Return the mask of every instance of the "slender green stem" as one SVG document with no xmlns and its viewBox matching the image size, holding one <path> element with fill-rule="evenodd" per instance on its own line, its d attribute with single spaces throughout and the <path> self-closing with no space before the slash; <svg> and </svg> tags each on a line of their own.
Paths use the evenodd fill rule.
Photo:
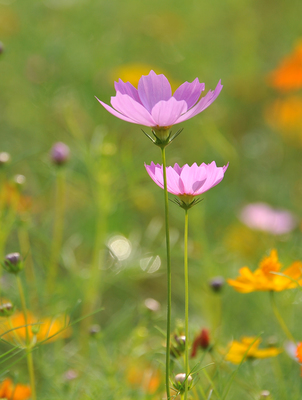
<svg viewBox="0 0 302 400">
<path fill-rule="evenodd" d="M 31 388 L 32 393 L 31 394 L 32 400 L 36 400 L 35 378 L 34 371 L 33 361 L 30 343 L 29 331 L 28 322 L 28 318 L 25 298 L 21 280 L 19 274 L 16 275 L 16 276 L 19 293 L 21 302 L 22 310 L 23 311 L 26 328 L 26 353 L 28 368 L 29 375 Z"/>
<path fill-rule="evenodd" d="M 288 328 L 279 311 L 275 301 L 274 292 L 272 291 L 271 290 L 270 295 L 272 308 L 276 318 L 280 326 L 288 339 L 294 343 L 296 343 L 296 341 L 291 333 Z"/>
<path fill-rule="evenodd" d="M 30 297 L 29 306 L 30 309 L 36 309 L 39 302 L 37 292 L 37 282 L 35 274 L 33 260 L 31 252 L 31 247 L 29 237 L 27 224 L 23 222 L 21 226 L 19 227 L 18 232 L 18 237 L 20 246 L 21 254 L 25 256 L 24 262 L 25 268 L 24 266 L 26 281 L 26 285 L 29 289 L 29 293 Z"/>
<path fill-rule="evenodd" d="M 188 386 L 189 367 L 188 346 L 189 339 L 188 332 L 189 310 L 189 296 L 188 273 L 188 211 L 189 210 L 185 209 L 185 217 L 184 240 L 184 267 L 185 289 L 185 338 L 186 336 L 185 345 L 185 375 L 186 373 L 185 387 L 184 400 L 187 400 Z"/>
<path fill-rule="evenodd" d="M 163 175 L 164 185 L 164 191 L 165 213 L 165 219 L 166 241 L 167 263 L 167 320 L 166 343 L 166 387 L 167 399 L 170 400 L 170 347 L 171 325 L 171 266 L 170 245 L 169 222 L 169 217 L 168 194 L 167 188 L 166 165 L 165 148 L 162 148 Z"/>
<path fill-rule="evenodd" d="M 62 244 L 63 232 L 64 224 L 65 202 L 65 191 L 66 187 L 65 174 L 61 169 L 57 171 L 56 184 L 55 212 L 53 232 L 53 238 L 51 250 L 50 261 L 48 275 L 48 292 L 50 293 L 53 291 L 58 271 L 58 267 L 60 252 Z"/>
</svg>

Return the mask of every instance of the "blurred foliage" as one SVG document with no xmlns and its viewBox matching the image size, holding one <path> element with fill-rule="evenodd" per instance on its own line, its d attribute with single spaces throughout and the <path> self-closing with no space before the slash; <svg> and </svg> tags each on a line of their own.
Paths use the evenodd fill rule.
<svg viewBox="0 0 302 400">
<path fill-rule="evenodd" d="M 163 379 L 165 312 L 165 254 L 163 216 L 163 193 L 148 177 L 142 163 L 160 162 L 160 152 L 150 144 L 137 126 L 116 119 L 101 107 L 94 96 L 108 103 L 115 93 L 113 81 L 120 78 L 137 84 L 139 77 L 152 69 L 167 76 L 173 87 L 197 77 L 206 84 L 206 91 L 214 88 L 220 78 L 224 87 L 219 97 L 206 111 L 181 125 L 185 130 L 167 150 L 168 164 L 216 161 L 219 166 L 231 162 L 222 184 L 204 195 L 204 201 L 190 211 L 190 255 L 191 341 L 203 326 L 215 331 L 220 348 L 225 347 L 234 338 L 262 335 L 265 346 L 272 335 L 281 346 L 285 338 L 273 317 L 266 293 L 241 295 L 226 286 L 219 297 L 208 288 L 208 280 L 214 276 L 235 277 L 240 267 L 247 265 L 254 271 L 260 258 L 276 247 L 284 266 L 302 258 L 301 234 L 302 192 L 301 167 L 302 119 L 301 54 L 301 2 L 235 0 L 203 2 L 196 0 L 185 2 L 168 0 L 142 1 L 50 0 L 36 1 L 0 0 L 0 151 L 11 154 L 11 163 L 0 165 L 1 193 L 0 255 L 16 251 L 25 253 L 28 272 L 24 276 L 30 308 L 42 316 L 69 313 L 73 322 L 80 318 L 82 305 L 94 272 L 100 271 L 94 289 L 98 292 L 93 309 L 104 308 L 88 322 L 101 325 L 100 332 L 89 336 L 88 348 L 83 346 L 80 323 L 73 325 L 73 336 L 63 343 L 59 341 L 35 350 L 39 399 L 159 399 L 164 387 Z M 273 399 L 299 399 L 300 382 L 298 365 L 283 353 L 275 360 L 257 360 L 239 368 L 240 381 L 255 387 L 254 400 L 263 389 L 269 389 Z M 67 143 L 71 150 L 70 160 L 65 167 L 66 189 L 66 208 L 59 274 L 54 291 L 49 294 L 46 289 L 54 215 L 56 171 L 50 160 L 49 149 L 57 140 Z M 239 221 L 239 212 L 245 204 L 259 201 L 269 203 L 272 207 L 288 209 L 300 222 L 294 232 L 279 236 L 251 230 Z M 183 212 L 171 203 L 170 210 L 173 277 L 173 325 L 175 329 L 183 315 Z M 301 341 L 301 327 L 298 316 L 301 311 L 301 291 L 293 290 L 278 294 L 278 303 L 294 336 Z M 17 291 L 11 278 L 4 274 L 2 280 L 2 295 L 18 304 Z M 11 367 L 8 361 L 4 367 L 16 379 L 28 383 L 24 360 Z M 162 310 L 152 315 L 142 304 L 147 297 L 156 298 L 162 305 Z M 240 400 L 247 388 L 234 380 L 229 397 Z M 232 369 L 215 372 L 212 367 L 207 370 L 218 378 L 220 387 L 227 383 Z M 16 174 L 25 175 L 26 183 L 16 190 L 14 178 Z M 200 384 L 205 390 L 211 385 L 200 371 Z M 284 88 L 289 76 L 295 76 L 294 83 Z M 220 318 L 217 310 L 220 301 L 222 309 Z M 182 372 L 177 363 L 173 372 Z"/>
</svg>

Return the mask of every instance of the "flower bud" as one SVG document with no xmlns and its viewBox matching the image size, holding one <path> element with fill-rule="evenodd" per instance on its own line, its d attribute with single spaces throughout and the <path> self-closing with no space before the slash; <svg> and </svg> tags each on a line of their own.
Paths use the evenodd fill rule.
<svg viewBox="0 0 302 400">
<path fill-rule="evenodd" d="M 68 146 L 65 144 L 61 142 L 58 142 L 54 144 L 51 150 L 50 156 L 53 163 L 54 164 L 60 166 L 66 163 L 69 158 L 70 151 Z"/>
<path fill-rule="evenodd" d="M 99 333 L 100 331 L 100 326 L 97 324 L 92 325 L 89 329 L 89 334 L 93 336 Z"/>
<path fill-rule="evenodd" d="M 25 184 L 26 180 L 25 176 L 20 174 L 16 175 L 15 175 L 13 179 L 14 183 L 19 187 L 21 187 Z"/>
<path fill-rule="evenodd" d="M 174 379 L 175 381 L 175 383 L 173 385 L 177 391 L 181 394 L 183 394 L 185 390 L 185 383 L 187 379 L 188 382 L 188 389 L 190 389 L 193 379 L 191 375 L 188 375 L 188 378 L 186 379 L 186 374 L 184 373 L 179 373 L 181 374 L 177 374 Z"/>
<path fill-rule="evenodd" d="M 270 392 L 267 390 L 263 390 L 260 394 L 260 399 L 266 399 L 270 397 Z"/>
<path fill-rule="evenodd" d="M 209 281 L 209 285 L 213 292 L 220 292 L 224 285 L 225 281 L 223 277 L 219 276 L 213 278 Z"/>
<path fill-rule="evenodd" d="M 183 336 L 179 336 L 175 334 L 174 337 L 174 339 L 171 344 L 170 351 L 171 356 L 173 356 L 176 358 L 182 355 L 185 349 L 185 347 L 186 337 L 182 335 Z"/>
<path fill-rule="evenodd" d="M 209 348 L 210 346 L 210 339 L 209 330 L 205 329 L 202 329 L 201 333 L 196 337 L 193 343 L 192 348 L 191 356 L 192 358 L 196 356 L 197 352 L 197 351 L 199 347 L 205 350 Z"/>
<path fill-rule="evenodd" d="M 36 324 L 31 326 L 31 332 L 34 334 L 32 335 L 37 335 L 39 332 L 40 328 L 40 324 Z"/>
<path fill-rule="evenodd" d="M 19 253 L 15 252 L 16 253 L 11 253 L 5 256 L 5 259 L 3 265 L 4 269 L 8 272 L 16 274 L 20 272 L 23 268 L 24 267 L 21 256 Z"/>
<path fill-rule="evenodd" d="M 15 306 L 12 303 L 8 302 L 7 303 L 1 304 L 0 307 L 0 317 L 9 317 L 13 314 L 15 310 Z"/>
<path fill-rule="evenodd" d="M 4 47 L 2 42 L 0 42 L 0 54 L 2 54 L 4 50 Z"/>
<path fill-rule="evenodd" d="M 161 307 L 160 303 L 156 300 L 151 298 L 147 298 L 144 303 L 144 304 L 149 311 L 153 312 L 157 312 L 159 311 Z"/>
<path fill-rule="evenodd" d="M 72 369 L 69 369 L 69 370 L 65 372 L 64 376 L 64 380 L 69 381 L 71 381 L 77 378 L 78 378 L 79 375 L 78 372 Z"/>
<path fill-rule="evenodd" d="M 11 158 L 9 153 L 5 152 L 0 152 L 0 167 L 5 165 L 5 164 L 9 163 L 9 162 Z M 1 42 L 0 44 L 1 46 Z M 1 50 L 0 52 L 1 54 Z"/>
</svg>

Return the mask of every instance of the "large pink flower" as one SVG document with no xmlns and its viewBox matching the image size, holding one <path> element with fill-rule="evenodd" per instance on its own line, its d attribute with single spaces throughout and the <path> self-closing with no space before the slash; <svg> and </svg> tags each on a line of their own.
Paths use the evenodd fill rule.
<svg viewBox="0 0 302 400">
<path fill-rule="evenodd" d="M 181 168 L 177 163 L 172 167 L 166 167 L 167 187 L 168 192 L 173 194 L 179 197 L 181 201 L 187 205 L 192 203 L 195 197 L 207 191 L 221 182 L 228 167 L 228 165 L 221 167 L 217 167 L 214 160 L 212 163 L 208 164 L 203 163 L 199 166 L 195 163 L 190 167 L 187 163 Z M 148 173 L 155 183 L 162 188 L 164 188 L 163 175 L 163 166 L 158 164 L 156 166 L 152 161 L 150 166 L 145 164 L 145 167 Z"/>
<path fill-rule="evenodd" d="M 218 96 L 222 88 L 221 82 L 218 83 L 214 91 L 209 91 L 205 96 L 200 99 L 201 94 L 205 87 L 204 83 L 200 83 L 197 77 L 192 83 L 185 82 L 177 89 L 173 95 L 169 81 L 163 74 L 157 75 L 152 69 L 149 74 L 140 78 L 137 89 L 129 82 L 124 83 L 121 79 L 117 82 L 115 82 L 116 96 L 111 97 L 111 104 L 113 108 L 98 99 L 105 109 L 115 116 L 126 121 L 151 127 L 155 129 L 167 129 L 173 125 L 180 123 L 195 116 L 207 108 Z"/>
</svg>

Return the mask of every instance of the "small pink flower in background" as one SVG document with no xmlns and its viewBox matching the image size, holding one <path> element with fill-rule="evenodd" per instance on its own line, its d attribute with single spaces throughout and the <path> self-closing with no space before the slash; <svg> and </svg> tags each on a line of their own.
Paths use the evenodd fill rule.
<svg viewBox="0 0 302 400">
<path fill-rule="evenodd" d="M 285 210 L 271 208 L 268 204 L 262 203 L 260 202 L 247 205 L 242 210 L 239 217 L 242 222 L 250 228 L 265 231 L 273 234 L 280 235 L 287 233 L 293 230 L 297 224 L 296 218 L 289 212 Z"/>
<path fill-rule="evenodd" d="M 111 107 L 98 99 L 105 109 L 115 116 L 123 120 L 133 123 L 151 127 L 157 130 L 168 129 L 173 125 L 180 123 L 195 116 L 207 108 L 217 97 L 223 87 L 219 81 L 214 91 L 209 91 L 204 97 L 200 99 L 201 94 L 205 87 L 204 83 L 200 83 L 197 77 L 192 83 L 185 82 L 172 94 L 171 86 L 167 78 L 163 74 L 157 75 L 152 69 L 147 76 L 144 75 L 140 78 L 137 89 L 129 82 L 124 83 L 120 78 L 118 82 L 115 82 L 116 96 L 111 97 Z"/>
<path fill-rule="evenodd" d="M 228 165 L 221 167 L 217 167 L 215 161 L 209 164 L 202 163 L 199 167 L 195 162 L 191 167 L 187 163 L 181 168 L 177 163 L 172 167 L 166 167 L 167 187 L 168 192 L 173 194 L 179 197 L 182 205 L 188 206 L 191 205 L 196 204 L 195 197 L 207 191 L 221 182 L 228 167 Z M 164 188 L 163 177 L 163 166 L 158 164 L 156 166 L 152 161 L 150 166 L 145 164 L 145 167 L 149 175 L 152 179 L 159 187 Z"/>
</svg>

